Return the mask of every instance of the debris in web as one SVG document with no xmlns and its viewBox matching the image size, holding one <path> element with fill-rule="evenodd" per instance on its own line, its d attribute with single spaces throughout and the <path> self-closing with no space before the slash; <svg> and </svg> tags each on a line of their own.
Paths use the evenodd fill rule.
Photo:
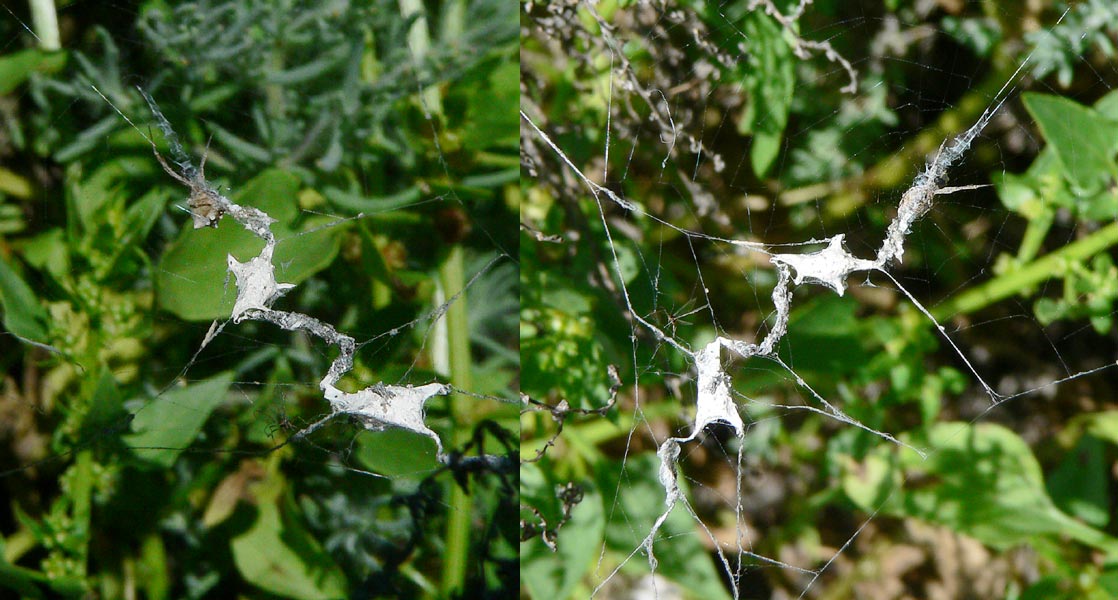
<svg viewBox="0 0 1118 600">
<path fill-rule="evenodd" d="M 659 530 L 677 504 L 687 502 L 679 487 L 677 468 L 681 445 L 694 440 L 711 424 L 722 423 L 729 425 L 740 440 L 745 435 L 744 425 L 732 397 L 731 380 L 723 363 L 723 348 L 743 360 L 756 357 L 772 360 L 793 376 L 797 383 L 825 408 L 800 407 L 858 427 L 897 445 L 910 449 L 923 457 L 925 452 L 902 442 L 890 434 L 869 427 L 850 417 L 813 390 L 777 353 L 777 345 L 787 332 L 794 285 L 819 284 L 843 296 L 849 276 L 859 272 L 880 272 L 890 279 L 936 327 L 976 377 L 995 405 L 1002 399 L 983 379 L 930 312 L 887 271 L 893 263 L 902 261 L 905 241 L 915 223 L 931 209 L 937 196 L 982 186 L 946 187 L 948 172 L 965 154 L 1005 101 L 1004 92 L 1028 61 L 1026 59 L 998 93 L 999 100 L 986 110 L 974 124 L 948 144 L 944 143 L 901 197 L 896 216 L 887 228 L 885 238 L 874 259 L 864 259 L 853 256 L 844 246 L 844 233 L 826 238 L 824 249 L 808 253 L 776 253 L 761 244 L 736 240 L 724 240 L 766 254 L 779 276 L 772 295 L 776 315 L 767 334 L 759 345 L 719 336 L 696 352 L 640 316 L 631 307 L 623 276 L 619 280 L 621 290 L 633 318 L 662 342 L 672 346 L 687 356 L 694 365 L 697 391 L 695 423 L 687 436 L 666 438 L 656 451 L 660 460 L 659 480 L 665 491 L 665 508 L 640 546 L 647 554 L 650 567 L 655 570 L 657 563 L 653 547 Z M 605 235 L 613 253 L 614 267 L 618 274 L 622 271 L 602 205 L 603 198 L 607 198 L 625 210 L 638 212 L 687 235 L 693 234 L 645 213 L 636 201 L 624 198 L 586 177 L 530 117 L 522 111 L 521 116 L 536 133 L 587 186 L 597 201 Z M 717 552 L 723 562 L 728 564 L 720 545 L 716 543 Z M 813 240 L 792 246 L 818 244 L 822 241 Z"/>
<path fill-rule="evenodd" d="M 853 94 L 857 91 L 857 81 L 858 73 L 849 61 L 836 51 L 828 41 L 816 41 L 803 39 L 799 34 L 799 26 L 797 22 L 814 0 L 802 0 L 787 14 L 782 13 L 776 6 L 772 0 L 752 0 L 747 8 L 752 11 L 760 8 L 778 22 L 785 31 L 790 44 L 795 55 L 802 60 L 809 59 L 812 52 L 822 52 L 828 61 L 838 64 L 848 74 L 849 82 L 839 90 L 844 93 Z"/>
<path fill-rule="evenodd" d="M 927 451 L 909 446 L 888 433 L 875 430 L 855 420 L 813 390 L 781 357 L 778 347 L 788 328 L 794 286 L 815 283 L 843 296 L 850 276 L 864 272 L 866 278 L 879 272 L 921 312 L 964 363 L 991 401 L 987 411 L 1006 401 L 1113 367 L 1114 362 L 1016 393 L 999 394 L 984 379 L 933 314 L 890 273 L 893 266 L 903 262 L 906 241 L 918 222 L 934 208 L 939 197 L 987 185 L 949 186 L 949 176 L 1008 99 L 1008 91 L 1034 56 L 1032 51 L 1002 85 L 979 118 L 962 133 L 945 139 L 900 197 L 895 217 L 889 222 L 880 245 L 867 257 L 854 256 L 845 246 L 843 233 L 822 239 L 770 246 L 747 240 L 730 240 L 688 229 L 653 214 L 658 198 L 625 197 L 622 186 L 609 185 L 612 110 L 605 110 L 605 160 L 590 163 L 568 156 L 544 130 L 569 135 L 566 122 L 547 123 L 548 112 L 536 108 L 529 100 L 522 111 L 522 140 L 534 152 L 524 164 L 537 171 L 543 164 L 533 142 L 538 139 L 582 182 L 596 201 L 601 230 L 612 256 L 612 292 L 618 292 L 633 328 L 633 363 L 637 367 L 636 338 L 642 327 L 659 343 L 679 351 L 690 364 L 686 370 L 694 376 L 696 405 L 693 424 L 675 437 L 661 438 L 657 452 L 660 463 L 658 475 L 666 506 L 638 547 L 621 564 L 645 551 L 650 569 L 658 569 L 653 549 L 659 531 L 678 504 L 687 510 L 705 532 L 731 578 L 740 583 L 722 550 L 730 545 L 712 535 L 682 492 L 678 469 L 683 444 L 697 440 L 708 426 L 720 423 L 731 429 L 740 442 L 746 433 L 728 369 L 731 362 L 757 357 L 777 363 L 808 394 L 803 406 L 768 405 L 788 409 L 811 411 L 863 429 L 925 458 Z M 673 327 L 660 328 L 634 308 L 628 289 L 632 268 L 621 267 L 632 256 L 620 256 L 613 236 L 619 221 L 629 224 L 619 213 L 650 220 L 689 239 L 726 243 L 767 256 L 778 278 L 771 297 L 776 311 L 766 321 L 770 330 L 759 343 L 732 339 L 721 333 L 695 341 L 675 336 Z M 628 66 L 622 48 L 624 40 L 617 40 L 609 25 L 589 9 L 603 32 L 594 32 L 610 48 L 609 95 L 605 100 L 612 107 L 615 76 L 620 82 L 620 89 L 631 92 L 636 89 L 653 110 L 646 119 L 660 126 L 660 143 L 668 144 L 688 134 L 657 113 L 656 90 L 642 86 Z M 804 596 L 824 571 L 851 545 L 874 516 L 875 510 L 821 567 L 808 570 L 756 555 L 744 549 L 739 529 L 738 555 L 812 575 L 800 596 Z M 750 9 L 765 10 L 785 27 L 787 34 L 803 44 L 794 25 L 812 0 L 782 4 L 783 15 L 770 0 L 750 0 Z M 707 209 L 708 198 L 694 199 L 698 216 L 706 217 L 717 209 Z M 694 197 L 700 190 L 681 172 L 683 187 Z M 585 164 L 601 165 L 601 173 L 585 174 Z M 852 83 L 848 91 L 854 91 L 856 73 L 846 64 Z M 697 288 L 707 293 L 700 268 Z M 659 295 L 658 272 L 652 282 L 653 293 Z M 797 56 L 812 48 L 806 44 L 796 48 Z M 622 62 L 622 69 L 611 68 L 615 62 Z M 535 236 L 538 241 L 560 241 Z M 620 564 L 606 580 L 622 569 Z M 739 514 L 742 508 L 739 486 Z M 601 591 L 604 581 L 593 592 Z"/>
<path fill-rule="evenodd" d="M 277 282 L 273 255 L 277 241 L 270 227 L 275 220 L 264 211 L 235 204 L 205 180 L 204 157 L 199 167 L 195 168 L 177 138 L 172 127 L 149 94 L 140 89 L 168 143 L 177 171 L 170 166 L 152 143 L 154 154 L 168 174 L 191 189 L 189 203 L 195 228 L 215 227 L 226 214 L 266 243 L 259 255 L 242 263 L 231 255 L 227 256 L 227 270 L 235 276 L 237 295 L 230 317 L 233 323 L 249 320 L 263 321 L 289 331 L 305 331 L 338 348 L 339 353 L 318 385 L 332 410 L 328 415 L 293 436 L 292 440 L 300 440 L 335 418 L 345 416 L 351 417 L 367 429 L 377 431 L 392 427 L 405 429 L 432 438 L 437 445 L 439 461 L 449 465 L 451 458 L 444 451 L 441 437 L 425 425 L 425 404 L 430 398 L 454 392 L 451 386 L 435 382 L 420 386 L 375 384 L 355 392 L 347 392 L 337 387 L 339 380 L 352 369 L 356 343 L 354 338 L 338 331 L 331 325 L 306 314 L 272 309 L 273 303 L 293 288 L 294 284 Z M 209 343 L 223 327 L 214 321 L 201 347 Z"/>
</svg>

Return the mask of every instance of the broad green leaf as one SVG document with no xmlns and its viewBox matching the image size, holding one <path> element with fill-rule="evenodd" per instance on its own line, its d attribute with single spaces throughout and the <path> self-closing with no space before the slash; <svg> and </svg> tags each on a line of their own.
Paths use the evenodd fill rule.
<svg viewBox="0 0 1118 600">
<path fill-rule="evenodd" d="M 1026 107 L 1037 122 L 1048 144 L 1052 147 L 1063 166 L 1070 181 L 1083 191 L 1092 192 L 1099 191 L 1107 177 L 1118 177 L 1118 166 L 1114 161 L 1115 148 L 1118 143 L 1118 122 L 1107 118 L 1094 109 L 1059 96 L 1034 93 L 1027 93 L 1022 96 Z"/>
<path fill-rule="evenodd" d="M 605 514 L 602 496 L 596 488 L 583 485 L 583 500 L 572 509 L 570 520 L 560 527 L 556 542 L 556 551 L 552 552 L 539 537 L 535 538 L 521 545 L 521 579 L 531 598 L 553 598 L 560 600 L 570 598 L 580 582 L 595 563 L 600 552 L 605 523 Z M 534 463 L 521 470 L 521 489 L 530 491 L 528 495 L 533 496 L 532 505 L 537 506 L 537 499 L 544 494 L 550 494 L 550 499 L 555 500 L 555 486 Z M 554 522 L 558 520 L 558 506 L 555 514 L 546 516 Z"/>
<path fill-rule="evenodd" d="M 62 228 L 51 228 L 26 241 L 23 250 L 23 256 L 30 265 L 39 270 L 47 272 L 58 282 L 64 282 L 70 273 L 70 260 L 66 238 Z"/>
<path fill-rule="evenodd" d="M 290 224 L 298 214 L 297 197 L 300 186 L 299 180 L 295 175 L 283 170 L 272 168 L 263 171 L 238 189 L 231 199 L 236 203 L 261 209 L 282 224 Z"/>
<path fill-rule="evenodd" d="M 134 415 L 132 426 L 133 433 L 124 436 L 124 441 L 139 459 L 165 469 L 172 466 L 180 454 L 196 437 L 211 413 L 226 400 L 226 393 L 233 380 L 233 372 L 229 371 L 187 387 L 173 389 L 152 400 Z"/>
<path fill-rule="evenodd" d="M 306 529 L 292 518 L 284 519 L 277 501 L 282 488 L 260 493 L 257 519 L 247 531 L 231 540 L 231 548 L 236 567 L 245 580 L 261 589 L 281 597 L 303 600 L 323 600 L 348 597 L 344 576 L 339 568 Z M 270 481 L 262 485 L 274 487 L 282 486 L 282 482 Z"/>
<path fill-rule="evenodd" d="M 3 323 L 6 330 L 22 338 L 41 343 L 47 342 L 46 312 L 30 288 L 9 265 L 5 259 L 0 258 L 0 305 L 3 309 Z"/>
<path fill-rule="evenodd" d="M 859 305 L 853 298 L 830 295 L 817 298 L 792 311 L 789 329 L 780 346 L 781 356 L 799 371 L 814 371 L 824 373 L 854 373 L 863 368 L 871 357 L 865 347 L 866 338 L 855 315 Z"/>
<path fill-rule="evenodd" d="M 392 477 L 405 476 L 418 480 L 437 470 L 441 466 L 437 459 L 437 447 L 431 438 L 398 428 L 390 428 L 380 432 L 363 432 L 358 438 L 356 457 L 367 468 L 376 473 Z"/>
<path fill-rule="evenodd" d="M 1112 90 L 1094 103 L 1095 110 L 1104 117 L 1111 120 L 1118 121 L 1118 90 Z"/>
<path fill-rule="evenodd" d="M 1056 507 L 1046 490 L 1040 465 L 1025 442 L 1010 430 L 998 424 L 938 423 L 928 430 L 926 440 L 914 440 L 912 435 L 901 435 L 902 441 L 931 450 L 926 460 L 914 452 L 889 445 L 880 446 L 860 463 L 847 464 L 842 480 L 843 490 L 862 510 L 918 519 L 939 524 L 975 538 L 997 549 L 1006 549 L 1039 536 L 1064 536 L 1112 554 L 1118 553 L 1118 540 L 1069 516 Z"/>
<path fill-rule="evenodd" d="M 638 549 L 654 523 L 666 507 L 664 503 L 665 492 L 658 479 L 659 458 L 652 454 L 643 454 L 626 460 L 623 471 L 620 462 L 601 463 L 597 473 L 598 489 L 621 491 L 610 504 L 609 514 L 614 516 L 608 519 L 605 529 L 606 545 L 616 556 L 627 557 Z M 686 592 L 684 597 L 707 600 L 730 598 L 722 584 L 711 556 L 700 542 L 700 536 L 705 535 L 683 507 L 677 505 L 659 530 L 653 550 L 658 563 L 657 573 L 678 583 Z M 648 563 L 635 557 L 625 565 L 632 569 L 647 573 Z M 686 494 L 685 478 L 680 478 L 681 490 Z"/>
<path fill-rule="evenodd" d="M 229 316 L 236 297 L 234 281 L 227 273 L 227 254 L 243 262 L 257 256 L 265 243 L 228 216 L 221 220 L 217 228 L 194 229 L 189 223 L 185 224 L 182 233 L 163 255 L 156 277 L 157 298 L 161 307 L 186 320 L 211 320 Z M 233 200 L 247 206 L 255 206 L 280 220 L 271 227 L 278 240 L 273 260 L 277 281 L 283 283 L 298 283 L 331 264 L 339 251 L 341 227 L 325 227 L 335 220 L 328 217 L 307 218 L 298 231 L 293 231 L 290 222 L 298 215 L 297 202 L 298 181 L 291 174 L 269 169 L 246 184 Z"/>
<path fill-rule="evenodd" d="M 751 133 L 753 137 L 750 153 L 752 167 L 757 177 L 764 177 L 771 167 L 781 148 L 783 133 L 787 124 L 795 82 L 795 60 L 790 47 L 783 37 L 783 29 L 775 20 L 760 11 L 754 11 L 745 15 L 741 28 L 750 46 L 750 72 L 746 79 L 749 95 L 748 103 L 739 125 L 741 133 Z"/>
<path fill-rule="evenodd" d="M 1072 515 L 1095 527 L 1104 528 L 1109 524 L 1109 477 L 1104 442 L 1098 438 L 1088 435 L 1081 438 L 1076 446 L 1064 458 L 1056 469 L 1049 475 L 1047 488 L 1058 506 Z"/>
</svg>

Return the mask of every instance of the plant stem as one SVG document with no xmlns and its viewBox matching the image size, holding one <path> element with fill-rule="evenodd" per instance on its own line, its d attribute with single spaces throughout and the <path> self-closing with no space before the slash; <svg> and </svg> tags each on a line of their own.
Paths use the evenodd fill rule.
<svg viewBox="0 0 1118 600">
<path fill-rule="evenodd" d="M 420 15 L 414 21 L 407 34 L 407 41 L 412 54 L 417 79 L 422 79 L 424 62 L 430 47 L 430 35 L 426 15 L 426 11 L 422 0 L 399 0 L 400 12 L 405 21 L 416 15 Z M 442 117 L 443 113 L 441 99 L 437 86 L 433 85 L 421 91 L 420 99 L 424 110 L 431 115 Z"/>
<path fill-rule="evenodd" d="M 30 9 L 34 31 L 42 50 L 50 52 L 60 50 L 61 46 L 56 10 L 53 0 L 30 0 Z"/>
<path fill-rule="evenodd" d="M 971 313 L 1003 299 L 1026 290 L 1050 278 L 1059 277 L 1063 272 L 1063 263 L 1083 261 L 1118 243 L 1118 223 L 1112 223 L 1085 238 L 1044 256 L 1026 265 L 997 277 L 948 299 L 930 310 L 938 321 L 955 315 Z"/>
<path fill-rule="evenodd" d="M 445 42 L 452 44 L 457 44 L 461 39 L 465 29 L 465 25 L 466 5 L 465 0 L 449 0 L 442 6 L 441 31 L 441 39 Z"/>
<path fill-rule="evenodd" d="M 1052 210 L 1046 209 L 1036 216 L 1029 219 L 1016 259 L 1019 264 L 1023 264 L 1033 260 L 1039 251 L 1044 239 L 1047 235 L 1053 222 L 1054 214 Z"/>
<path fill-rule="evenodd" d="M 70 493 L 73 524 L 81 539 L 81 545 L 79 549 L 80 575 L 84 578 L 88 572 L 89 544 L 90 540 L 94 458 L 91 450 L 86 449 L 78 452 L 73 466 Z"/>
<path fill-rule="evenodd" d="M 458 389 L 469 389 L 471 385 L 471 365 L 466 297 L 464 293 L 465 275 L 464 248 L 460 245 L 454 245 L 439 270 L 440 285 L 448 299 L 462 293 L 446 310 L 447 344 L 451 384 Z M 445 597 L 463 588 L 469 556 L 469 538 L 472 513 L 472 504 L 469 497 L 456 482 L 452 480 L 447 523 L 445 560 L 442 579 L 442 591 Z M 472 422 L 465 400 L 458 395 L 452 395 L 448 397 L 452 434 L 452 448 L 458 449 L 470 438 Z"/>
</svg>

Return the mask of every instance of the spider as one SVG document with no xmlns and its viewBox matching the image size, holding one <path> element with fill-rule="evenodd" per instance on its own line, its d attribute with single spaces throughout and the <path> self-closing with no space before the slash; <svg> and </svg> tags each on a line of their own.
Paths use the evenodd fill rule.
<svg viewBox="0 0 1118 600">
<path fill-rule="evenodd" d="M 192 178 L 187 178 L 175 171 L 158 151 L 154 144 L 152 145 L 153 153 L 165 171 L 176 180 L 190 188 L 190 195 L 187 202 L 190 207 L 195 229 L 208 226 L 216 228 L 220 219 L 225 212 L 223 199 L 206 181 L 204 177 L 204 168 L 208 152 L 209 142 L 207 142 L 206 150 L 203 154 L 198 172 Z"/>
<path fill-rule="evenodd" d="M 272 438 L 278 431 L 290 432 L 299 429 L 288 417 L 285 405 L 280 405 L 271 416 L 276 420 L 267 429 L 267 435 Z"/>
</svg>

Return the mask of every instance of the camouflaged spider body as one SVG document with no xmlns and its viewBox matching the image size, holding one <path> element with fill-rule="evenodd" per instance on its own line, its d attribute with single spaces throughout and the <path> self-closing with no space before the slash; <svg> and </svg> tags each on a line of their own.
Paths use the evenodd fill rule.
<svg viewBox="0 0 1118 600">
<path fill-rule="evenodd" d="M 153 145 L 153 152 L 165 171 L 175 179 L 190 188 L 190 194 L 188 201 L 195 229 L 208 226 L 216 228 L 220 219 L 225 213 L 223 198 L 206 181 L 204 177 L 204 166 L 208 152 L 203 154 L 199 168 L 197 172 L 188 177 L 175 171 Z"/>
</svg>

